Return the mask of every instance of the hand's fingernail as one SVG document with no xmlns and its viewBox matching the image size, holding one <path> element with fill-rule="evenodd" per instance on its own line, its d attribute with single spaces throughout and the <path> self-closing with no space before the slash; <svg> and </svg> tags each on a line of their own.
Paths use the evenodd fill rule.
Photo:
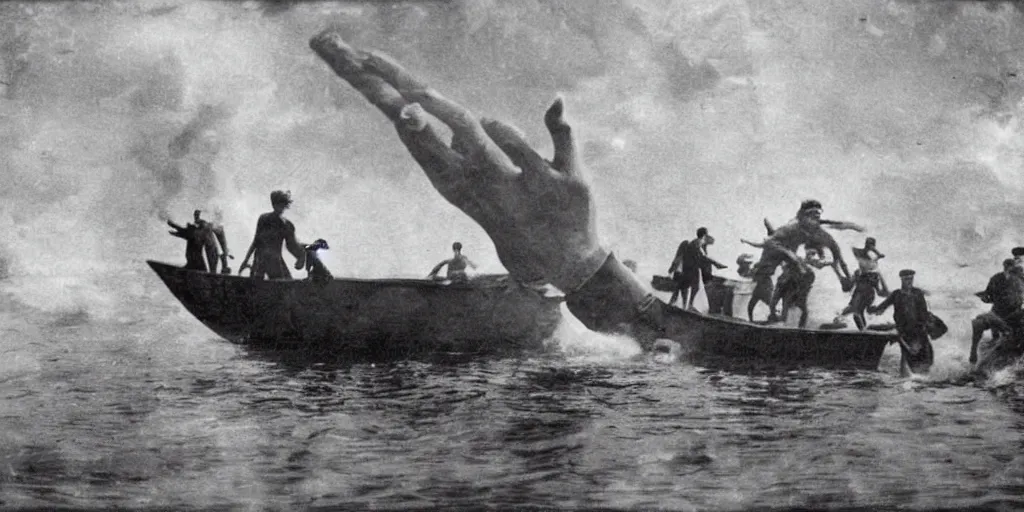
<svg viewBox="0 0 1024 512">
<path fill-rule="evenodd" d="M 426 127 L 427 122 L 423 108 L 419 103 L 410 103 L 402 108 L 399 114 L 399 117 L 404 126 L 414 131 L 421 131 Z"/>
</svg>

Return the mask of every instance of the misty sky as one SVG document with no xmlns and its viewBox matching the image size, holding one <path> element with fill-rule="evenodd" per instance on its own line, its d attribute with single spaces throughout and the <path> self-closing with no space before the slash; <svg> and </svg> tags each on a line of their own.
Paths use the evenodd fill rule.
<svg viewBox="0 0 1024 512">
<path fill-rule="evenodd" d="M 1024 139 L 1024 16 L 1019 3 L 819 0 L 789 1 L 526 1 L 231 3 L 152 0 L 146 2 L 0 3 L 0 170 L 7 178 L 0 192 L 0 251 L 14 272 L 28 274 L 119 269 L 147 258 L 183 261 L 183 243 L 165 233 L 164 219 L 188 220 L 193 208 L 221 209 L 233 252 L 240 258 L 273 188 L 290 189 L 296 202 L 290 213 L 303 240 L 324 237 L 332 247 L 329 266 L 336 276 L 424 275 L 457 239 L 485 272 L 503 271 L 486 234 L 433 190 L 384 119 L 308 50 L 308 39 L 328 26 L 340 27 L 352 43 L 388 52 L 449 96 L 483 115 L 504 119 L 522 128 L 541 151 L 551 154 L 541 116 L 556 93 L 566 97 L 569 118 L 577 128 L 598 202 L 602 238 L 622 258 L 637 259 L 644 274 L 664 272 L 680 239 L 706 225 L 718 240 L 710 254 L 730 265 L 743 249 L 737 239 L 763 237 L 762 217 L 781 223 L 792 217 L 803 198 L 823 200 L 827 217 L 864 223 L 886 254 L 885 272 L 916 265 L 923 283 L 981 288 L 1013 245 L 1024 245 Z M 837 233 L 843 248 L 862 244 L 864 234 Z"/>
</svg>

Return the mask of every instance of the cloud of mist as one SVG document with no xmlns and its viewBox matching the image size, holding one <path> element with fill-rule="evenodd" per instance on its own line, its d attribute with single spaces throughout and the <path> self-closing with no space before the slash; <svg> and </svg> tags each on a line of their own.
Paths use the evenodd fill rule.
<svg viewBox="0 0 1024 512">
<path fill-rule="evenodd" d="M 486 272 L 503 271 L 484 232 L 432 190 L 383 117 L 320 62 L 306 46 L 310 37 L 329 25 L 341 28 L 353 43 L 390 53 L 446 94 L 483 114 L 517 124 L 543 152 L 551 147 L 540 116 L 556 93 L 564 95 L 590 169 L 604 242 L 647 274 L 663 272 L 680 240 L 704 225 L 718 238 L 710 254 L 730 264 L 743 249 L 737 239 L 761 237 L 763 216 L 779 224 L 792 217 L 801 199 L 816 197 L 825 203 L 826 216 L 866 224 L 887 256 L 883 269 L 917 266 L 921 286 L 979 288 L 1022 236 L 1024 151 L 1021 122 L 1024 92 L 1024 16 L 1014 5 L 991 2 L 697 1 L 643 0 L 468 2 L 334 3 L 191 2 L 2 4 L 0 40 L 0 167 L 9 179 L 0 193 L 0 249 L 9 272 L 22 275 L 107 272 L 140 266 L 143 258 L 183 261 L 182 242 L 165 234 L 165 219 L 188 220 L 193 208 L 220 209 L 233 253 L 240 259 L 272 189 L 291 189 L 296 204 L 289 213 L 302 239 L 326 238 L 331 244 L 327 263 L 336 276 L 422 275 L 447 254 L 455 239 Z M 837 233 L 842 246 L 860 245 L 864 234 Z"/>
</svg>

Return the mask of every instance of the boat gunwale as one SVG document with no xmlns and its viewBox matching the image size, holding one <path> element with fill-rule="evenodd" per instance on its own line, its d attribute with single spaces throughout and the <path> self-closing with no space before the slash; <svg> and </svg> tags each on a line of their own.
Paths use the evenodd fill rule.
<svg viewBox="0 0 1024 512">
<path fill-rule="evenodd" d="M 472 280 L 466 283 L 456 283 L 448 281 L 438 281 L 414 278 L 367 278 L 333 277 L 328 283 L 368 285 L 398 287 L 413 287 L 430 288 L 442 290 L 454 290 L 469 291 L 485 289 L 499 289 L 508 287 L 509 283 L 517 284 L 521 287 L 535 292 L 543 298 L 558 301 L 563 301 L 565 297 L 561 295 L 547 296 L 540 290 L 534 290 L 511 279 L 498 281 L 497 278 L 505 277 L 509 274 L 480 274 L 479 278 L 489 279 L 485 281 L 477 280 Z M 248 276 L 217 274 L 206 271 L 185 268 L 175 265 L 153 260 L 145 261 L 159 276 L 165 273 L 182 275 L 193 274 L 226 281 L 251 280 Z M 265 283 L 306 283 L 308 279 L 284 278 L 256 280 Z"/>
</svg>

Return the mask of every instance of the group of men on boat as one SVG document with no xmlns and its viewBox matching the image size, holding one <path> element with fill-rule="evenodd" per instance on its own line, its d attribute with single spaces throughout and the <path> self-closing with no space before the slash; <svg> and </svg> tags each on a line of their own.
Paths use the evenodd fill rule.
<svg viewBox="0 0 1024 512">
<path fill-rule="evenodd" d="M 930 339 L 945 333 L 945 324 L 929 311 L 924 292 L 913 286 L 915 274 L 913 268 L 899 271 L 901 287 L 891 292 L 878 268 L 878 261 L 886 256 L 878 250 L 876 240 L 868 236 L 862 248 L 852 248 L 859 267 L 851 275 L 839 245 L 826 228 L 864 231 L 855 223 L 822 219 L 822 204 L 816 200 L 805 200 L 793 219 L 777 229 L 765 218 L 766 238 L 760 242 L 741 239 L 743 243 L 762 250 L 756 263 L 752 255 L 743 253 L 737 260 L 737 274 L 753 281 L 754 287 L 747 305 L 747 317 L 753 323 L 755 306 L 762 302 L 769 307 L 766 323 L 785 321 L 791 308 L 800 309 L 799 327 L 806 327 L 808 316 L 808 298 L 815 280 L 815 270 L 831 266 L 846 293 L 852 291 L 849 303 L 833 322 L 833 327 L 841 327 L 843 317 L 851 314 L 858 329 L 867 330 L 866 314 L 881 314 L 891 306 L 894 310 L 893 319 L 905 360 L 913 372 L 927 371 L 934 359 Z M 290 192 L 277 190 L 270 194 L 272 210 L 259 216 L 254 236 L 239 269 L 239 274 L 249 268 L 252 279 L 290 279 L 291 275 L 282 253 L 283 247 L 296 258 L 295 269 L 307 271 L 309 280 L 325 283 L 333 277 L 316 253 L 329 248 L 328 243 L 322 238 L 304 246 L 297 241 L 294 224 L 282 215 L 292 204 Z M 1012 249 L 1012 257 L 1003 262 L 1003 271 L 992 276 L 985 290 L 976 294 L 982 301 L 993 304 L 991 310 L 973 319 L 970 361 L 976 363 L 978 346 L 985 331 L 992 331 L 994 338 L 1014 335 L 1024 324 L 1024 246 Z M 707 286 L 713 279 L 713 268 L 723 269 L 728 267 L 708 256 L 708 247 L 716 241 L 704 226 L 696 231 L 696 238 L 680 243 L 669 270 L 676 287 L 668 304 L 681 300 L 683 308 L 691 308 L 701 285 Z M 223 228 L 220 224 L 203 219 L 201 210 L 195 210 L 193 222 L 183 227 L 169 220 L 173 235 L 186 240 L 186 268 L 209 272 L 231 273 L 228 260 L 233 258 L 228 249 Z M 438 263 L 426 277 L 436 280 L 441 269 L 447 266 L 447 279 L 452 282 L 467 282 L 466 268 L 477 266 L 462 253 L 462 243 L 454 242 L 453 256 Z M 876 296 L 885 298 L 879 305 L 874 304 Z M 782 273 L 772 282 L 779 267 Z"/>
<path fill-rule="evenodd" d="M 307 270 L 307 279 L 316 282 L 328 282 L 334 278 L 319 256 L 317 251 L 329 249 L 328 242 L 321 238 L 310 244 L 300 244 L 295 234 L 295 225 L 284 217 L 284 213 L 293 203 L 290 192 L 277 190 L 270 193 L 272 211 L 259 215 L 253 239 L 238 270 L 239 274 L 248 269 L 253 279 L 291 279 L 291 274 L 283 257 L 282 247 L 286 248 L 296 259 L 295 270 Z M 232 273 L 226 261 L 233 258 L 228 249 L 223 227 L 219 224 L 201 218 L 202 210 L 194 210 L 194 221 L 183 227 L 168 219 L 168 223 L 173 229 L 169 234 L 186 240 L 186 269 L 217 273 L 217 263 L 221 261 L 221 274 Z M 461 252 L 462 244 L 456 241 L 453 245 L 453 257 L 440 262 L 429 273 L 428 278 L 437 279 L 437 275 L 443 267 L 447 266 L 447 279 L 453 282 L 464 282 L 469 280 L 465 268 L 477 266 Z"/>
<path fill-rule="evenodd" d="M 852 249 L 858 265 L 851 276 L 837 241 L 824 228 L 864 231 L 858 224 L 821 219 L 822 204 L 815 200 L 807 200 L 802 203 L 794 219 L 777 229 L 766 219 L 767 236 L 761 243 L 740 239 L 746 244 L 763 250 L 757 262 L 751 254 L 742 254 L 737 260 L 737 274 L 753 281 L 754 286 L 747 305 L 747 319 L 753 323 L 755 306 L 762 302 L 770 309 L 765 323 L 785 322 L 791 308 L 801 309 L 798 327 L 805 328 L 808 317 L 808 297 L 815 280 L 815 269 L 831 267 L 840 281 L 843 291 L 852 293 L 849 302 L 834 320 L 822 328 L 844 327 L 843 316 L 852 315 L 858 330 L 868 329 L 866 314 L 881 314 L 890 307 L 894 307 L 893 322 L 898 333 L 905 361 L 913 372 L 927 371 L 934 359 L 930 341 L 946 333 L 945 323 L 929 311 L 924 291 L 914 286 L 915 270 L 906 268 L 899 272 L 901 287 L 890 291 L 877 265 L 885 255 L 879 251 L 875 238 L 867 237 L 863 247 Z M 994 343 L 1019 342 L 1024 336 L 1024 247 L 1017 247 L 1011 250 L 1012 257 L 1003 261 L 1003 271 L 992 276 L 985 290 L 976 294 L 983 302 L 992 304 L 991 311 L 981 314 L 972 321 L 971 363 L 977 363 L 979 344 L 986 331 L 991 331 Z M 681 296 L 683 308 L 692 308 L 701 283 L 707 288 L 713 281 L 712 268 L 728 268 L 707 255 L 707 247 L 715 242 L 705 227 L 697 229 L 696 239 L 681 242 L 668 270 L 677 287 L 668 303 L 673 304 Z M 782 270 L 774 285 L 772 280 L 780 266 Z M 874 305 L 876 296 L 885 298 L 880 304 Z M 831 253 L 831 260 L 824 256 L 825 249 Z M 802 245 L 803 257 L 797 253 Z"/>
</svg>

